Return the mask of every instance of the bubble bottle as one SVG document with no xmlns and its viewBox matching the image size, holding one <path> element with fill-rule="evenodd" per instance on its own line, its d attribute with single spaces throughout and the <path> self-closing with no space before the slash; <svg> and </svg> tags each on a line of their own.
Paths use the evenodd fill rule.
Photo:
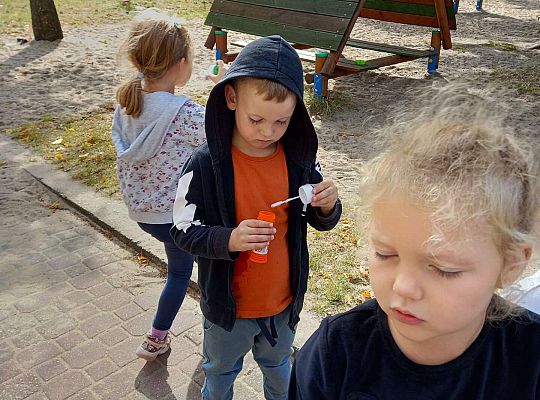
<svg viewBox="0 0 540 400">
<path fill-rule="evenodd" d="M 270 246 L 266 246 L 261 249 L 252 250 L 249 259 L 253 262 L 262 264 L 267 262 L 268 254 L 268 247 Z M 265 211 L 259 211 L 257 219 L 263 221 L 274 223 L 276 216 L 273 212 Z"/>
</svg>

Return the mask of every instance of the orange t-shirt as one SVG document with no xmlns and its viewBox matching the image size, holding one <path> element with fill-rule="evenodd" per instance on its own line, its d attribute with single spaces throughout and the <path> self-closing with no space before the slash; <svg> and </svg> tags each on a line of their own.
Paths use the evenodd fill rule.
<svg viewBox="0 0 540 400">
<path fill-rule="evenodd" d="M 237 224 L 246 219 L 256 219 L 260 210 L 273 211 L 277 215 L 274 224 L 276 231 L 275 238 L 270 243 L 268 253 L 268 262 L 263 264 L 253 262 L 249 260 L 250 251 L 242 252 L 235 263 L 232 289 L 236 302 L 237 310 L 235 315 L 239 318 L 253 318 L 273 316 L 281 312 L 290 304 L 292 297 L 290 281 L 287 231 L 288 229 L 288 204 L 271 209 L 271 204 L 289 197 L 289 189 L 287 168 L 285 154 L 282 146 L 279 142 L 276 152 L 268 157 L 251 157 L 239 151 L 236 147 L 232 146 L 232 156 L 234 168 L 236 220 Z"/>
</svg>

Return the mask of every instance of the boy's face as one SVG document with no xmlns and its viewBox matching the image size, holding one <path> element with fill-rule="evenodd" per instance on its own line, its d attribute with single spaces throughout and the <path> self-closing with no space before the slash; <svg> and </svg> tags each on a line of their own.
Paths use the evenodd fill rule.
<svg viewBox="0 0 540 400">
<path fill-rule="evenodd" d="M 225 86 L 225 95 L 228 108 L 235 111 L 235 126 L 233 132 L 233 144 L 243 153 L 256 157 L 263 157 L 273 154 L 276 148 L 276 144 L 285 133 L 296 106 L 296 97 L 293 93 L 280 103 L 275 100 L 264 100 L 265 94 L 257 94 L 257 88 L 253 83 L 249 82 L 241 82 L 236 90 L 230 85 Z"/>
<path fill-rule="evenodd" d="M 387 315 L 392 336 L 401 350 L 413 361 L 423 364 L 440 364 L 461 355 L 478 335 L 484 324 L 487 309 L 497 285 L 505 262 L 487 229 L 480 225 L 471 227 L 466 235 L 455 235 L 444 238 L 444 245 L 434 246 L 428 244 L 434 230 L 428 211 L 418 207 L 407 198 L 399 197 L 390 199 L 381 199 L 374 204 L 370 236 L 372 251 L 370 262 L 370 280 L 375 296 L 381 307 Z"/>
</svg>

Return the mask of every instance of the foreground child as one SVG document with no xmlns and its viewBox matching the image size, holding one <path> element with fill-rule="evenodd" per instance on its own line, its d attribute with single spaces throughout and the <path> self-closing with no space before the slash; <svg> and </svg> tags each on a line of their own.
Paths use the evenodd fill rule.
<svg viewBox="0 0 540 400">
<path fill-rule="evenodd" d="M 320 230 L 328 230 L 337 225 L 341 212 L 336 186 L 330 181 L 323 180 L 316 158 L 317 137 L 303 101 L 303 70 L 296 51 L 280 37 L 274 36 L 255 40 L 243 49 L 223 79 L 213 90 L 208 98 L 206 120 L 207 144 L 196 150 L 183 172 L 174 207 L 174 227 L 171 232 L 180 247 L 198 257 L 198 273 L 204 329 L 203 347 L 205 380 L 202 390 L 203 400 L 232 399 L 234 380 L 242 368 L 244 356 L 251 350 L 263 373 L 265 399 L 286 399 L 290 372 L 291 348 L 307 285 L 308 272 L 307 223 Z M 308 183 L 314 184 L 314 197 L 304 213 L 302 203 L 297 200 L 272 209 L 272 203 L 297 195 L 300 187 Z M 251 251 L 269 246 L 266 263 L 257 263 L 249 259 Z M 274 223 L 257 220 L 258 211 L 273 211 L 276 215 Z"/>
<path fill-rule="evenodd" d="M 428 399 L 461 400 L 468 399 L 527 400 L 540 399 L 540 316 L 514 307 L 493 293 L 518 279 L 530 257 L 534 238 L 535 216 L 539 209 L 538 173 L 532 153 L 524 150 L 499 118 L 487 115 L 482 101 L 460 89 L 448 88 L 434 95 L 432 105 L 412 116 L 402 116 L 401 122 L 388 130 L 391 138 L 384 152 L 365 166 L 361 195 L 371 217 L 368 235 L 372 250 L 370 265 L 370 280 L 376 298 L 345 313 L 325 319 L 297 356 L 290 385 L 290 399 L 384 399 L 417 400 Z"/>
<path fill-rule="evenodd" d="M 151 329 L 136 352 L 139 357 L 151 361 L 168 350 L 170 341 L 169 330 L 183 301 L 192 271 L 194 257 L 179 249 L 175 244 L 169 233 L 172 223 L 173 204 L 179 177 L 184 164 L 194 149 L 205 141 L 204 124 L 204 108 L 184 96 L 175 95 L 175 87 L 183 87 L 191 77 L 193 56 L 188 32 L 179 21 L 147 9 L 136 20 L 122 49 L 129 61 L 138 72 L 118 89 L 117 98 L 119 103 L 114 116 L 112 136 L 117 152 L 117 171 L 121 190 L 131 218 L 145 231 L 164 244 L 168 262 L 167 279 L 161 295 Z"/>
</svg>

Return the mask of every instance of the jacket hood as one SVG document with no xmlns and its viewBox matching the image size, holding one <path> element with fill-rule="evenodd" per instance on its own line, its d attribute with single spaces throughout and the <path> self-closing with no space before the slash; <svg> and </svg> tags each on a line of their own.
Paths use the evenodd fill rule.
<svg viewBox="0 0 540 400">
<path fill-rule="evenodd" d="M 278 35 L 261 38 L 251 42 L 241 51 L 223 78 L 211 91 L 207 104 L 205 126 L 209 150 L 214 164 L 226 157 L 230 157 L 230 151 L 235 120 L 235 113 L 227 108 L 224 90 L 226 85 L 238 78 L 243 77 L 263 78 L 275 81 L 283 85 L 296 95 L 298 101 L 287 130 L 281 140 L 288 156 L 295 161 L 308 166 L 315 160 L 318 143 L 316 133 L 309 115 L 303 101 L 303 70 L 300 58 L 293 47 Z"/>
<path fill-rule="evenodd" d="M 118 159 L 122 159 L 128 162 L 142 162 L 155 156 L 161 147 L 167 133 L 169 127 L 188 98 L 184 96 L 176 96 L 170 93 L 164 92 L 155 92 L 144 95 L 143 102 L 143 109 L 141 114 L 138 118 L 134 118 L 123 113 L 119 105 L 116 110 L 115 121 L 112 127 L 112 138 L 115 145 Z"/>
</svg>

